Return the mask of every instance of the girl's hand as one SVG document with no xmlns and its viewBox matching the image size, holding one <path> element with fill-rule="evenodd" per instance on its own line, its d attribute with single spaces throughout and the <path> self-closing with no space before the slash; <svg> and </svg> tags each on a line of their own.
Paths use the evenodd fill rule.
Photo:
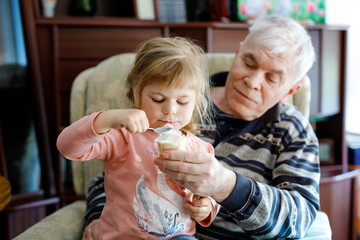
<svg viewBox="0 0 360 240">
<path fill-rule="evenodd" d="M 201 197 L 197 195 L 194 195 L 193 200 L 191 203 L 186 203 L 184 207 L 185 209 L 192 218 L 198 222 L 200 222 L 206 219 L 209 215 L 211 213 L 212 207 L 211 201 L 209 197 Z"/>
<path fill-rule="evenodd" d="M 108 110 L 98 115 L 94 121 L 94 130 L 100 134 L 108 132 L 111 128 L 118 129 L 125 127 L 129 132 L 134 133 L 142 133 L 146 131 L 149 127 L 149 123 L 146 115 L 144 111 L 139 109 L 116 109 L 112 110 Z"/>
</svg>

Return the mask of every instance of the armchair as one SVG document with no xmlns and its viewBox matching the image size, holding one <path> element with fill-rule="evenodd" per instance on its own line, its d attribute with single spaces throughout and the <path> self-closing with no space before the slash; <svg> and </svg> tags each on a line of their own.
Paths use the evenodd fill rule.
<svg viewBox="0 0 360 240">
<path fill-rule="evenodd" d="M 133 61 L 135 54 L 131 53 L 117 55 L 104 60 L 96 66 L 81 72 L 74 81 L 72 86 L 70 104 L 70 121 L 73 122 L 86 115 L 96 111 L 117 108 L 125 108 L 130 106 L 130 102 L 126 97 L 126 90 L 124 86 L 127 74 Z M 83 218 L 85 211 L 86 205 L 85 201 L 77 201 L 60 209 L 33 226 L 17 237 L 16 240 L 28 239 L 71 239 L 76 240 L 81 239 L 82 234 Z M 87 187 L 92 179 L 102 171 L 102 162 L 97 160 L 82 162 L 72 162 L 73 172 L 73 177 L 75 192 L 79 195 L 87 195 Z M 310 81 L 307 76 L 302 80 L 303 88 L 287 100 L 298 107 L 303 111 L 305 115 L 309 116 L 310 96 Z M 234 55 L 221 53 L 208 53 L 206 56 L 209 70 L 209 74 L 229 69 Z M 325 226 L 329 223 L 326 214 L 322 213 L 318 216 L 323 219 Z M 324 231 L 318 228 L 313 230 L 313 233 Z M 331 234 L 329 228 L 327 233 Z"/>
</svg>

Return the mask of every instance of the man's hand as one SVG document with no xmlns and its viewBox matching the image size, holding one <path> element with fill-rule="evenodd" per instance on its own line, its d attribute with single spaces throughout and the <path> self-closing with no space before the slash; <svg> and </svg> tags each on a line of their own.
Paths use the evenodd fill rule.
<svg viewBox="0 0 360 240">
<path fill-rule="evenodd" d="M 191 191 L 195 194 L 201 196 L 211 196 L 215 201 L 220 202 L 224 201 L 231 193 L 235 187 L 236 179 L 235 173 L 221 165 L 217 159 L 212 155 L 208 153 L 191 152 L 176 150 L 168 150 L 161 154 L 159 158 L 155 159 L 155 164 L 157 164 L 162 171 L 172 178 L 175 182 Z"/>
<path fill-rule="evenodd" d="M 99 219 L 95 219 L 97 220 L 94 220 L 85 228 L 83 233 L 82 240 L 99 240 Z"/>
</svg>

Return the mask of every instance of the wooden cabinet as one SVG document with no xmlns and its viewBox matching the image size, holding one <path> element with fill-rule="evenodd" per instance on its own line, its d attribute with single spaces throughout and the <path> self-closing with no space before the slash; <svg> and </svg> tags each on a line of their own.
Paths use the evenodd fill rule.
<svg viewBox="0 0 360 240">
<path fill-rule="evenodd" d="M 332 171 L 323 171 L 320 183 L 320 198 L 321 210 L 327 213 L 330 223 L 332 231 L 332 240 L 339 240 L 348 239 L 355 240 L 357 232 L 356 226 L 358 205 L 358 197 L 356 192 L 358 188 L 358 179 L 359 174 L 358 170 L 347 172 L 336 170 Z"/>
<path fill-rule="evenodd" d="M 95 17 L 67 17 L 64 5 L 68 1 L 58 1 L 62 4 L 54 18 L 45 18 L 40 15 L 39 0 L 21 0 L 23 18 L 28 56 L 33 78 L 43 96 L 43 109 L 46 123 L 43 130 L 49 135 L 51 160 L 56 170 L 57 186 L 58 195 L 63 199 L 64 195 L 61 177 L 60 164 L 60 157 L 55 145 L 57 136 L 63 127 L 69 125 L 69 99 L 72 80 L 83 70 L 93 66 L 106 58 L 116 54 L 127 52 L 134 52 L 140 43 L 153 37 L 176 35 L 193 38 L 208 52 L 225 52 L 234 53 L 238 46 L 239 42 L 245 38 L 248 32 L 249 25 L 245 23 L 197 22 L 179 23 L 161 23 L 157 21 L 141 21 L 136 18 L 136 11 L 131 18 L 117 17 L 112 14 L 101 14 Z M 321 194 L 324 211 L 328 213 L 330 219 L 342 219 L 332 204 L 326 204 L 327 199 L 332 199 L 339 194 L 335 185 L 329 185 L 331 178 L 325 173 L 336 172 L 339 176 L 347 171 L 347 156 L 344 125 L 345 107 L 346 45 L 347 26 L 312 25 L 306 27 L 312 39 L 316 52 L 316 61 L 309 73 L 312 84 L 311 114 L 317 134 L 320 139 L 332 139 L 334 143 L 334 163 L 329 165 L 323 164 L 321 168 L 324 175 L 321 185 Z M 350 187 L 349 194 L 353 194 L 353 181 L 345 182 L 346 187 Z M 350 200 L 348 206 L 351 210 L 356 203 Z M 106 1 L 99 8 L 105 10 Z"/>
</svg>

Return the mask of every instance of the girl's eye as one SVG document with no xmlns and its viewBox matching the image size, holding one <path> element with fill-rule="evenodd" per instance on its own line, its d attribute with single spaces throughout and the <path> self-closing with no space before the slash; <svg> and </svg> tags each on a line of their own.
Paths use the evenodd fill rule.
<svg viewBox="0 0 360 240">
<path fill-rule="evenodd" d="M 164 101 L 164 99 L 162 99 L 152 98 L 153 101 L 157 103 L 160 103 Z"/>
<path fill-rule="evenodd" d="M 189 102 L 187 101 L 178 101 L 178 104 L 183 105 L 185 105 Z"/>
<path fill-rule="evenodd" d="M 179 98 L 177 101 L 177 103 L 181 105 L 185 105 L 189 103 L 190 99 L 187 97 L 181 97 L 183 98 Z"/>
</svg>

